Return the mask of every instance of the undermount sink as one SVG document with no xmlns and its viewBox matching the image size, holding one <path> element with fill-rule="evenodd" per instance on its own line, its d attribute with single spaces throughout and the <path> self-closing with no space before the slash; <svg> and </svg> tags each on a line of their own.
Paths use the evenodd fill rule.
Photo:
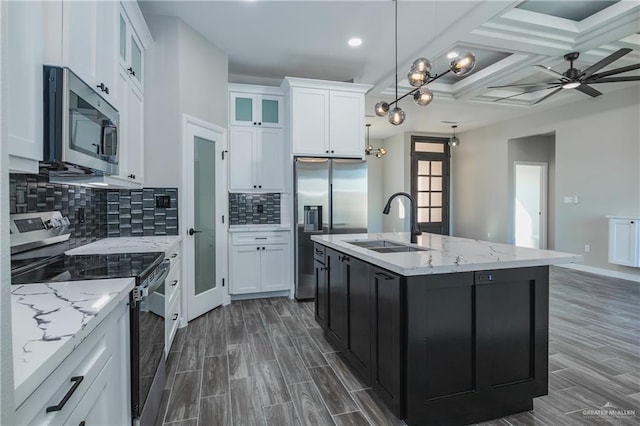
<svg viewBox="0 0 640 426">
<path fill-rule="evenodd" d="M 373 248 L 369 248 L 369 250 L 375 251 L 379 253 L 394 253 L 411 252 L 428 251 L 432 249 L 418 247 L 408 246 L 395 246 L 393 247 L 385 247 Z"/>
<path fill-rule="evenodd" d="M 359 241 L 348 241 L 349 244 L 355 245 L 360 247 L 369 249 L 378 248 L 404 247 L 405 246 L 401 243 L 385 240 L 361 240 Z"/>
<path fill-rule="evenodd" d="M 380 253 L 398 253 L 409 252 L 424 251 L 428 251 L 431 249 L 425 248 L 412 246 L 397 242 L 393 241 L 383 240 L 363 240 L 359 241 L 348 241 L 347 243 Z"/>
</svg>

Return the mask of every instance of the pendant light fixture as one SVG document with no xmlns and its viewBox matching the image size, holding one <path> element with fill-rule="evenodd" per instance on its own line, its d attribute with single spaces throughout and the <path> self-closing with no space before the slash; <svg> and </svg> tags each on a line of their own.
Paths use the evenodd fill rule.
<svg viewBox="0 0 640 426">
<path fill-rule="evenodd" d="M 382 147 L 378 148 L 373 148 L 373 147 L 370 143 L 370 136 L 369 138 L 371 124 L 366 124 L 367 130 L 367 147 L 365 151 L 366 156 L 367 155 L 372 155 L 375 151 L 375 154 L 376 158 L 380 158 L 386 154 L 386 150 Z"/>
<path fill-rule="evenodd" d="M 457 137 L 455 133 L 456 129 L 459 126 L 455 125 L 452 125 L 453 133 L 452 137 L 449 140 L 449 144 L 451 147 L 455 147 L 459 146 L 460 142 L 459 138 Z"/>
<path fill-rule="evenodd" d="M 474 69 L 476 61 L 475 56 L 469 52 L 456 52 L 447 56 L 450 60 L 449 69 L 440 74 L 431 75 L 431 70 L 432 66 L 429 60 L 423 57 L 416 59 L 413 63 L 407 76 L 409 84 L 416 88 L 399 97 L 398 96 L 398 16 L 397 12 L 398 0 L 393 0 L 395 3 L 395 100 L 389 103 L 383 101 L 377 102 L 374 109 L 377 116 L 382 117 L 388 113 L 389 115 L 389 122 L 394 125 L 399 125 L 403 123 L 406 117 L 405 112 L 398 106 L 398 102 L 407 96 L 412 95 L 417 105 L 424 106 L 430 104 L 434 96 L 432 91 L 424 86 L 451 72 L 458 76 L 462 76 L 467 74 Z M 390 108 L 395 105 L 393 109 Z"/>
</svg>

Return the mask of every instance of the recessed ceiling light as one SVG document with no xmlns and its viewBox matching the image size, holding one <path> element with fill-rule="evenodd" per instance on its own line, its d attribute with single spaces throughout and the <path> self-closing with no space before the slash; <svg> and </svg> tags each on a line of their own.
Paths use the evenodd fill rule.
<svg viewBox="0 0 640 426">
<path fill-rule="evenodd" d="M 348 45 L 352 47 L 357 47 L 361 45 L 362 43 L 362 39 L 357 37 L 353 37 L 348 40 Z"/>
</svg>

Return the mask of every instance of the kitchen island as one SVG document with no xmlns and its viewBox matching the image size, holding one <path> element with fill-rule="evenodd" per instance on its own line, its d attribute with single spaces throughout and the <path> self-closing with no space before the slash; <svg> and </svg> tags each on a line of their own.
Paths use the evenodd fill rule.
<svg viewBox="0 0 640 426">
<path fill-rule="evenodd" d="M 409 244 L 410 233 L 385 233 L 378 234 L 313 235 L 316 284 L 316 320 L 325 331 L 326 338 L 343 353 L 351 366 L 397 416 L 411 425 L 436 424 L 468 424 L 533 409 L 533 398 L 547 394 L 548 355 L 548 265 L 582 261 L 582 257 L 577 255 L 432 234 L 421 234 L 416 244 Z"/>
</svg>

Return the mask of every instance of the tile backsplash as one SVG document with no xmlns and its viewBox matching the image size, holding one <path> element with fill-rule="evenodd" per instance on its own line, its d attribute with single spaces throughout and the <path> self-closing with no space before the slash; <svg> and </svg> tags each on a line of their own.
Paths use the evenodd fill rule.
<svg viewBox="0 0 640 426">
<path fill-rule="evenodd" d="M 106 195 L 107 233 L 107 237 L 134 236 L 171 235 L 178 235 L 178 190 L 174 188 L 146 188 L 138 190 L 109 190 Z M 163 207 L 166 200 L 168 207 Z"/>
<path fill-rule="evenodd" d="M 260 224 L 281 224 L 281 194 L 277 193 L 254 194 L 236 193 L 229 193 L 229 221 L 230 225 Z"/>
<path fill-rule="evenodd" d="M 10 174 L 10 193 L 9 197 L 10 205 L 9 214 L 42 212 L 55 210 L 60 211 L 62 215 L 68 217 L 70 222 L 71 235 L 69 241 L 69 248 L 79 247 L 107 236 L 106 217 L 106 190 L 69 185 L 55 184 L 49 182 L 46 174 L 33 175 L 29 174 Z"/>
<path fill-rule="evenodd" d="M 50 183 L 46 173 L 36 175 L 30 174 L 10 174 L 10 214 L 52 211 L 59 211 L 70 220 L 71 235 L 69 241 L 69 248 L 78 247 L 106 237 L 165 235 L 178 235 L 178 192 L 176 188 L 145 188 L 137 190 L 122 190 L 91 188 L 73 185 Z"/>
</svg>

